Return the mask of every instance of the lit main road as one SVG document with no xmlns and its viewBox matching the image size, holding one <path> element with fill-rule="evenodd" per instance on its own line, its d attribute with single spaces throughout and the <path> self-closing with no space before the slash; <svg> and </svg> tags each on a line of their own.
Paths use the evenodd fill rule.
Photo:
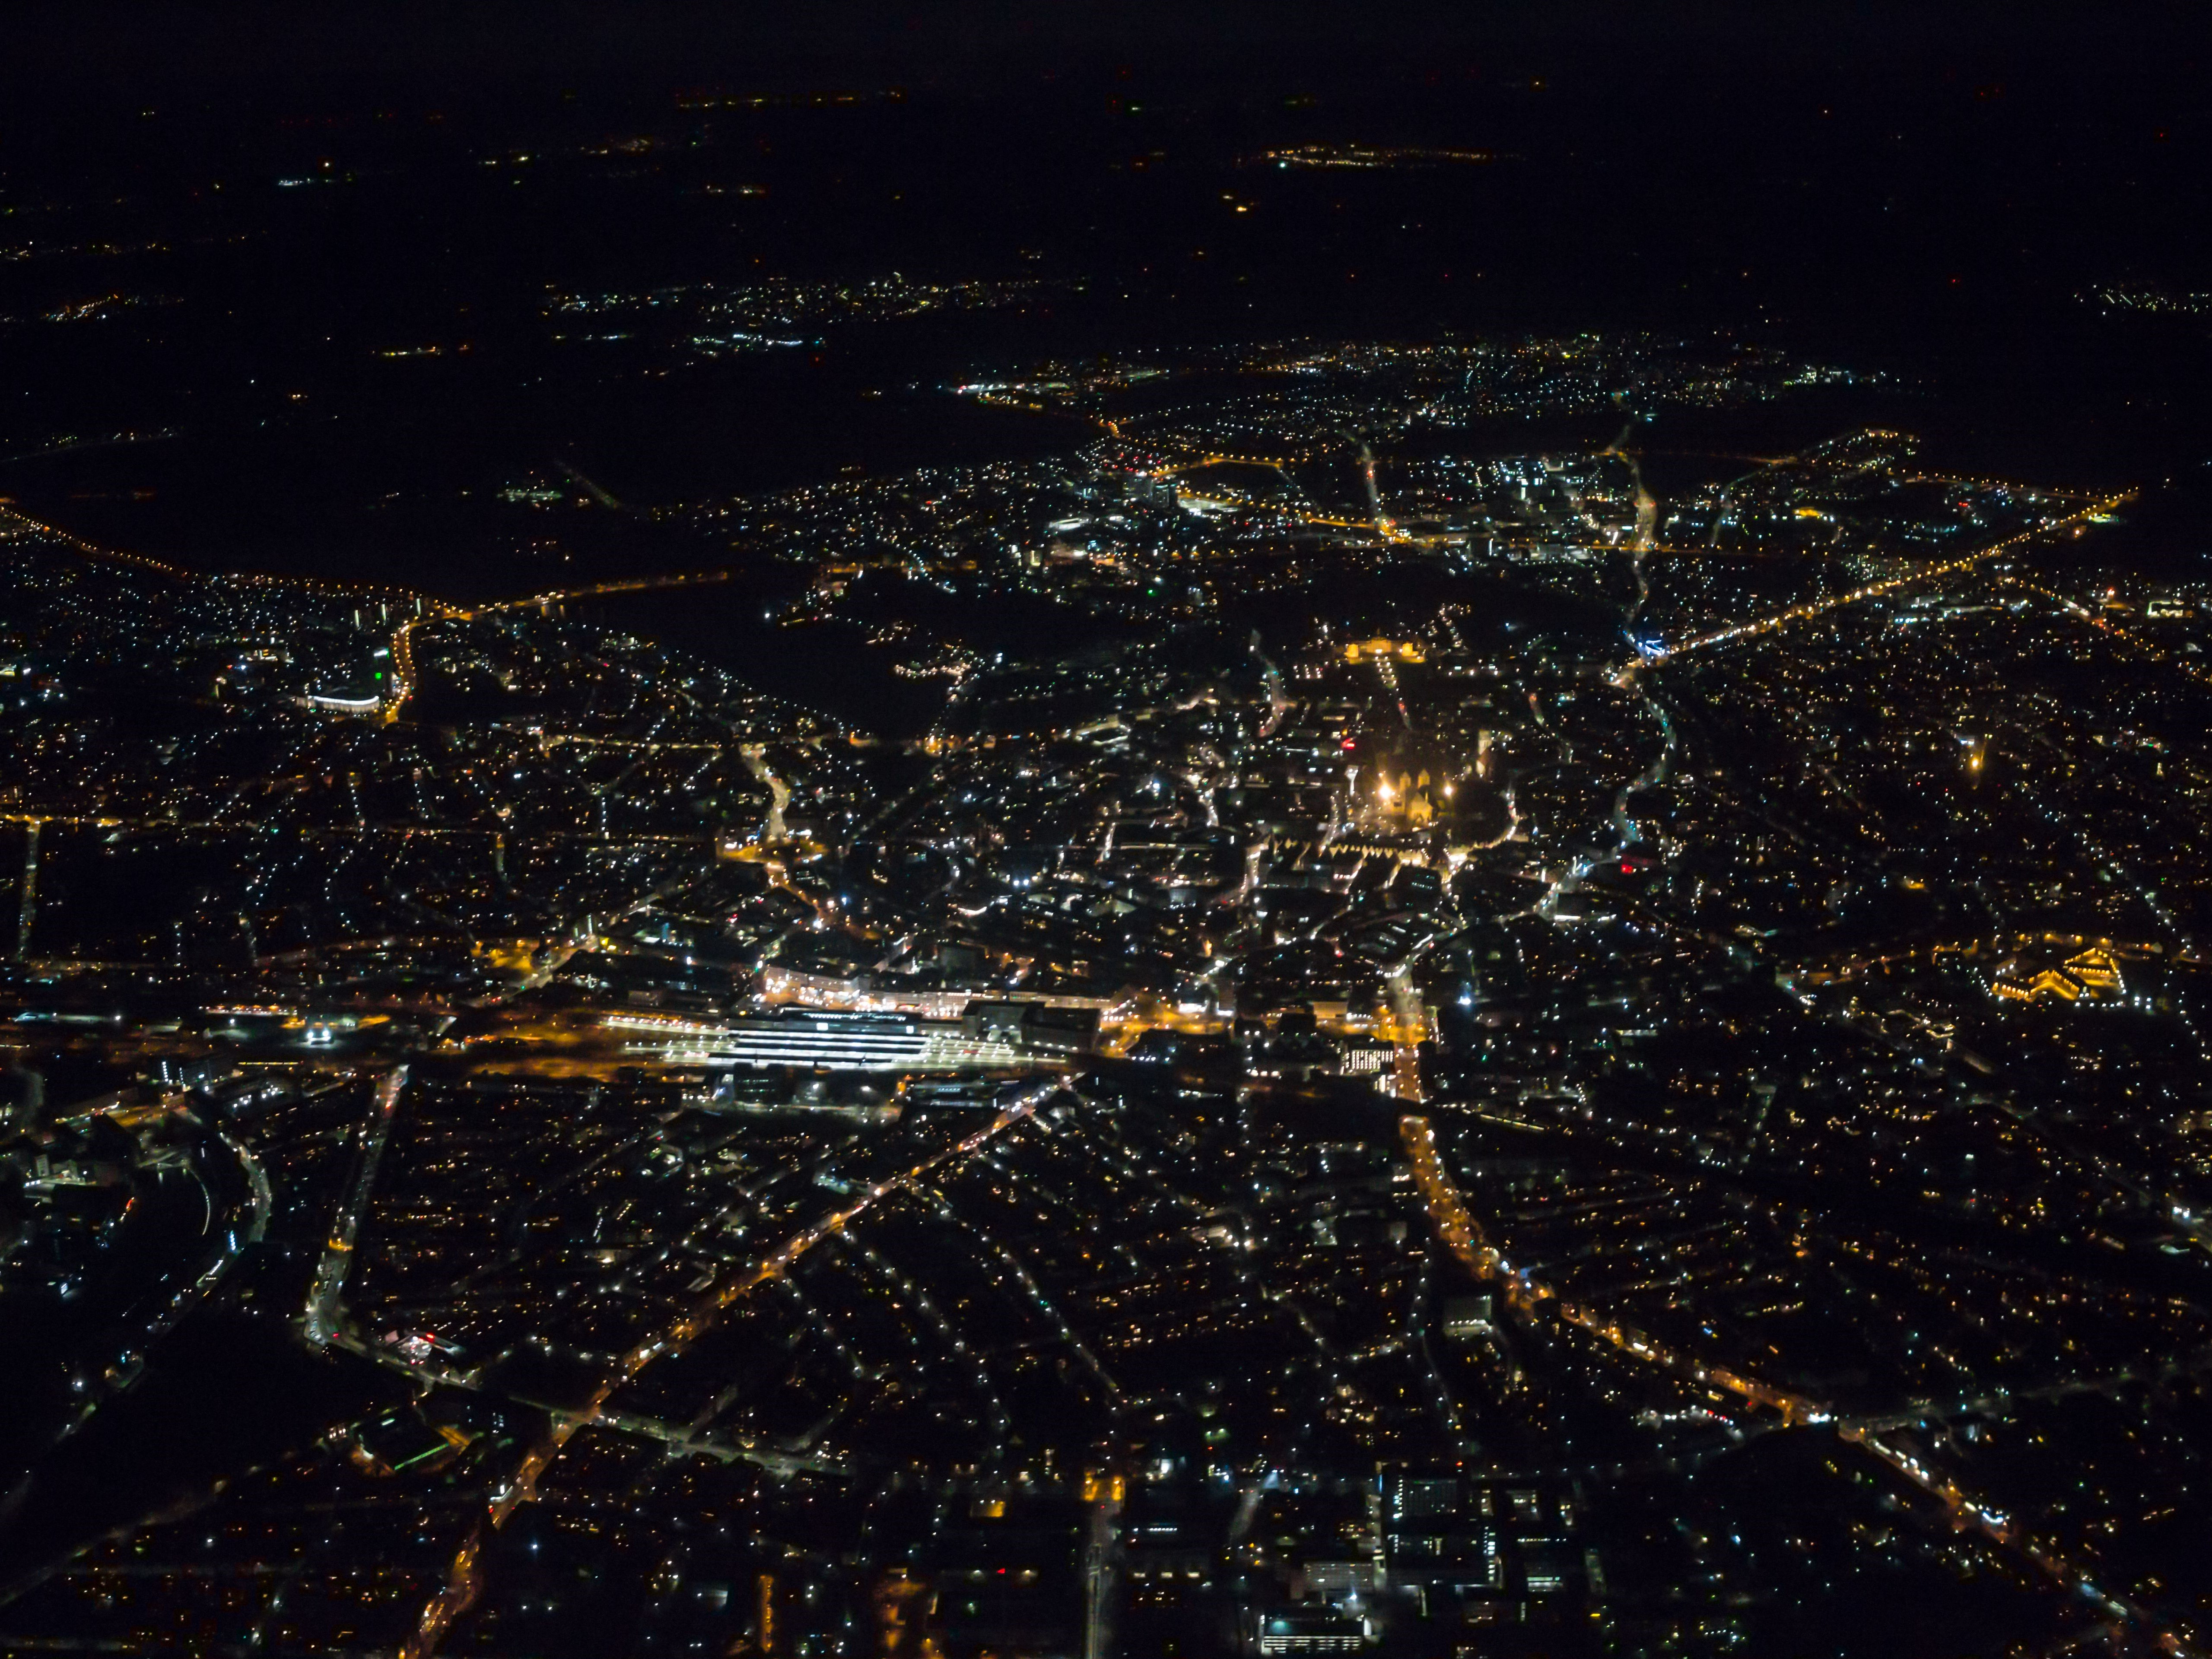
<svg viewBox="0 0 2212 1659">
<path fill-rule="evenodd" d="M 755 1267 L 714 1289 L 660 1335 L 640 1343 L 621 1357 L 582 1408 L 557 1416 L 548 1433 L 526 1454 L 511 1479 L 495 1490 L 490 1504 L 471 1529 L 452 1565 L 447 1587 L 425 1609 L 415 1634 L 401 1650 L 403 1659 L 428 1659 L 453 1625 L 474 1602 L 482 1588 L 482 1552 L 489 1535 L 502 1528 L 519 1505 L 535 1498 L 537 1484 L 578 1429 L 607 1419 L 606 1404 L 617 1391 L 659 1358 L 680 1352 L 710 1328 L 720 1312 L 761 1286 L 784 1279 L 803 1258 L 894 1194 L 909 1191 L 945 1167 L 970 1158 L 1002 1135 L 1027 1121 L 1058 1086 L 1057 1079 L 1038 1083 L 995 1115 L 988 1124 L 902 1172 L 878 1182 L 851 1203 L 801 1231 Z"/>
<path fill-rule="evenodd" d="M 302 1317 L 302 1328 L 308 1340 L 319 1347 L 329 1347 L 337 1338 L 339 1297 L 350 1265 L 359 1225 L 375 1179 L 406 1080 L 408 1067 L 403 1064 L 388 1072 L 377 1088 L 375 1113 L 364 1129 L 362 1146 L 355 1177 L 325 1247 Z"/>
<path fill-rule="evenodd" d="M 464 614 L 453 608 L 440 604 L 430 616 L 421 615 L 407 619 L 393 634 L 391 647 L 394 677 L 392 687 L 381 709 L 381 717 L 386 723 L 396 720 L 420 683 L 413 653 L 412 640 L 413 631 L 424 622 L 455 617 Z M 417 599 L 418 609 L 425 603 Z"/>
<path fill-rule="evenodd" d="M 411 605 L 429 603 L 410 590 L 322 578 L 257 573 L 236 573 L 217 575 L 188 570 L 144 554 L 102 546 L 55 526 L 31 518 L 13 507 L 0 507 L 0 537 L 30 535 L 49 539 L 88 557 L 138 568 L 180 581 L 204 580 L 243 587 L 289 588 L 352 599 Z"/>
<path fill-rule="evenodd" d="M 2154 1632 L 2160 1650 L 2184 1656 L 2197 1653 L 2140 1605 L 2100 1588 L 2087 1572 L 2050 1544 L 2029 1535 L 1907 1450 L 1885 1443 L 1881 1435 L 1903 1425 L 1899 1417 L 1841 1420 L 1825 1405 L 1717 1365 L 1703 1364 L 1632 1326 L 1564 1298 L 1509 1262 L 1468 1209 L 1437 1151 L 1433 1127 L 1425 1117 L 1410 1115 L 1401 1118 L 1401 1139 L 1437 1233 L 1449 1249 L 1478 1280 L 1496 1285 L 1505 1302 L 1526 1317 L 1547 1305 L 1561 1319 L 1602 1339 L 1620 1352 L 1706 1388 L 1717 1388 L 1778 1413 L 1783 1427 L 1826 1423 L 1942 1504 L 1955 1526 L 1973 1531 L 2022 1555 L 2054 1581 L 2094 1601 L 2112 1616 Z"/>
<path fill-rule="evenodd" d="M 1393 1007 L 1394 1083 L 1398 1098 L 1416 1103 L 1424 1097 L 1419 1070 L 1419 1044 L 1426 1033 L 1427 1015 L 1419 992 L 1411 980 L 1412 956 L 1390 970 L 1386 981 Z"/>
<path fill-rule="evenodd" d="M 471 611 L 453 613 L 471 617 L 502 611 L 546 608 L 567 602 L 628 592 L 727 583 L 734 574 L 730 568 L 723 568 L 676 574 L 616 580 L 569 589 L 550 591 L 518 599 L 483 605 Z"/>
<path fill-rule="evenodd" d="M 2099 615 L 2075 599 L 2018 576 L 2006 578 L 2014 585 L 2024 587 L 2048 599 L 2080 621 L 2203 684 L 2212 685 L 2212 673 L 2186 662 L 2155 643 Z"/>
<path fill-rule="evenodd" d="M 0 823 L 182 833 L 222 833 L 267 830 L 304 839 L 359 839 L 364 835 L 383 834 L 442 838 L 487 837 L 511 833 L 505 824 L 435 824 L 407 820 L 321 825 L 250 818 L 187 819 L 155 816 L 0 811 Z M 648 843 L 698 846 L 713 845 L 715 838 L 708 835 L 640 832 L 628 835 L 601 835 L 594 832 L 532 826 L 527 833 L 537 837 L 615 846 Z"/>
<path fill-rule="evenodd" d="M 1824 614 L 1969 568 L 2034 539 L 2112 510 L 2133 496 L 2129 491 L 2081 507 L 2074 514 L 2023 531 L 1969 554 L 1820 600 L 1802 604 L 1772 616 L 1742 623 L 1651 651 L 1648 659 L 1655 662 L 1766 634 Z"/>
<path fill-rule="evenodd" d="M 764 746 L 749 744 L 739 750 L 740 757 L 756 780 L 764 785 L 770 792 L 770 806 L 763 825 L 762 835 L 764 842 L 771 846 L 786 839 L 784 815 L 790 799 L 789 787 L 768 767 Z"/>
<path fill-rule="evenodd" d="M 416 676 L 413 657 L 411 635 L 416 622 L 412 618 L 401 626 L 393 635 L 392 651 L 394 667 L 394 683 L 384 710 L 384 718 L 388 721 L 396 720 L 416 687 Z"/>
</svg>

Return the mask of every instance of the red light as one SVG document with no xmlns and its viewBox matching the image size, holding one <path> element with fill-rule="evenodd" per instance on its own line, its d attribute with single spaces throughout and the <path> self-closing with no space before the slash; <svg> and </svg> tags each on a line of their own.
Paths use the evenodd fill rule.
<svg viewBox="0 0 2212 1659">
<path fill-rule="evenodd" d="M 1351 739 L 1345 739 L 1340 746 L 1343 751 L 1352 751 L 1355 747 L 1355 742 Z"/>
</svg>

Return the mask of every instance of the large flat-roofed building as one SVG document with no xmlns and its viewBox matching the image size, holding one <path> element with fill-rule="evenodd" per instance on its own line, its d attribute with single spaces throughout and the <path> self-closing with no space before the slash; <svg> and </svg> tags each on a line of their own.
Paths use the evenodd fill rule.
<svg viewBox="0 0 2212 1659">
<path fill-rule="evenodd" d="M 968 1035 L 958 1023 L 809 1011 L 740 1017 L 701 1041 L 709 1066 L 798 1066 L 838 1070 L 948 1070 L 1015 1068 L 1030 1062 L 1033 1056 L 1010 1043 L 990 1037 Z"/>
</svg>

